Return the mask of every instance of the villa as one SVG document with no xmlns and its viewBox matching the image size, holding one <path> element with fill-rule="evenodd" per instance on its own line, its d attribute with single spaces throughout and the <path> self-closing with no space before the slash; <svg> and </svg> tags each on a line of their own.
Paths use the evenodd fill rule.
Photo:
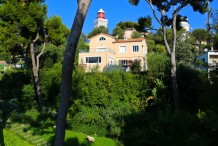
<svg viewBox="0 0 218 146">
<path fill-rule="evenodd" d="M 146 58 L 147 54 L 147 46 L 145 38 L 131 38 L 131 36 L 134 30 L 130 29 L 127 29 L 123 37 L 125 39 L 117 39 L 117 37 L 114 37 L 108 34 L 106 34 L 102 33 L 92 37 L 88 40 L 90 41 L 89 47 L 89 51 L 85 52 L 81 52 L 79 53 L 78 62 L 79 65 L 84 67 L 85 71 L 90 71 L 90 69 L 97 67 L 99 71 L 104 71 L 108 69 L 112 69 L 117 66 L 121 67 L 121 69 L 128 71 L 130 67 L 131 64 L 136 60 L 140 61 L 141 69 L 142 71 L 147 70 L 147 62 Z M 98 27 L 103 26 L 107 27 L 108 21 L 105 17 L 105 12 L 101 9 L 97 12 L 97 17 L 94 21 L 94 28 Z"/>
<path fill-rule="evenodd" d="M 147 53 L 147 46 L 145 38 L 136 38 L 116 39 L 116 38 L 112 36 L 107 34 L 102 33 L 97 35 L 90 38 L 90 42 L 89 51 L 87 52 L 81 52 L 80 51 L 78 60 L 80 66 L 81 65 L 88 71 L 92 68 L 98 66 L 99 71 L 103 71 L 110 67 L 118 65 L 122 67 L 126 72 L 129 68 L 130 63 L 135 62 L 133 61 L 138 60 L 141 62 L 141 66 L 142 70 L 147 70 L 147 63 L 146 59 Z"/>
</svg>

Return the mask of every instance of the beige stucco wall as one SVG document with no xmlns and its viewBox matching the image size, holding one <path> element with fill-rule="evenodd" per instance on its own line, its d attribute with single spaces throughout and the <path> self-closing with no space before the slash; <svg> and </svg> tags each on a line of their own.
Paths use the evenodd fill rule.
<svg viewBox="0 0 218 146">
<path fill-rule="evenodd" d="M 141 65 L 143 70 L 146 69 L 147 69 L 147 64 L 145 64 L 146 58 L 145 59 L 147 52 L 147 45 L 144 39 L 143 41 L 139 42 L 129 42 L 117 43 L 115 44 L 116 58 L 115 63 L 118 64 L 119 60 L 132 60 L 136 59 L 141 60 Z M 126 52 L 124 53 L 120 53 L 120 47 L 122 46 L 126 46 Z M 139 46 L 139 52 L 133 52 L 133 48 L 132 47 L 134 46 Z"/>
<path fill-rule="evenodd" d="M 115 58 L 114 54 L 112 54 L 109 52 L 99 52 L 91 53 L 87 52 L 89 53 L 79 53 L 79 59 L 78 64 L 84 64 L 82 65 L 87 67 L 85 67 L 86 71 L 89 71 L 97 66 L 99 67 L 99 71 L 103 71 L 106 66 L 107 68 L 107 66 L 112 64 L 110 63 L 114 64 L 114 60 Z M 101 57 L 101 63 L 86 63 L 85 60 L 86 62 L 86 57 Z M 112 59 L 112 63 L 111 60 L 108 60 L 111 58 Z"/>
<path fill-rule="evenodd" d="M 111 36 L 109 36 L 104 34 L 101 34 L 97 35 L 91 38 L 90 41 L 90 45 L 89 49 L 90 47 L 90 52 L 94 52 L 92 51 L 93 49 L 96 50 L 96 48 L 104 48 L 104 47 L 112 49 L 114 48 L 114 44 L 112 43 L 116 40 Z M 107 40 L 103 41 L 98 40 L 102 37 L 106 37 L 104 38 Z"/>
<path fill-rule="evenodd" d="M 147 46 L 145 42 L 146 41 L 141 41 L 143 42 L 131 42 L 115 43 L 116 58 L 117 56 L 117 58 L 124 57 L 129 57 L 131 58 L 139 56 L 144 56 L 147 52 Z M 120 53 L 120 46 L 126 46 L 126 52 L 124 53 Z M 139 46 L 139 52 L 133 52 L 133 51 L 132 47 L 134 46 Z"/>
<path fill-rule="evenodd" d="M 118 65 L 119 64 L 119 60 L 132 60 L 137 59 L 141 60 L 141 65 L 143 70 L 146 70 L 147 68 L 146 58 L 147 54 L 147 45 L 145 39 L 138 39 L 120 40 L 116 40 L 111 36 L 104 34 L 100 34 L 95 36 L 90 39 L 90 47 L 89 52 L 85 53 L 79 53 L 79 61 L 78 59 L 79 64 L 82 64 L 86 66 L 86 71 L 89 71 L 91 67 L 92 68 L 96 66 L 99 66 L 99 71 L 103 71 L 106 66 L 110 63 Z M 85 63 L 85 57 L 101 57 L 101 63 L 97 64 L 98 63 Z M 120 53 L 120 46 L 126 46 L 126 52 L 124 53 Z M 97 52 L 97 48 L 110 48 L 103 52 Z M 139 46 L 139 51 L 137 52 L 133 52 L 133 46 Z M 106 41 L 99 41 L 100 36 L 101 37 L 105 37 Z M 112 52 L 109 50 L 113 50 Z"/>
<path fill-rule="evenodd" d="M 131 38 L 133 33 L 135 30 L 131 29 L 127 30 L 125 30 L 124 34 L 124 38 Z"/>
</svg>

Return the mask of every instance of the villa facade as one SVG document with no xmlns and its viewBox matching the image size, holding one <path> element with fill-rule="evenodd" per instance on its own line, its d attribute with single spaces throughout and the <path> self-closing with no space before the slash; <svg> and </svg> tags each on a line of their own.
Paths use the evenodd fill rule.
<svg viewBox="0 0 218 146">
<path fill-rule="evenodd" d="M 213 50 L 210 50 L 201 55 L 197 57 L 196 56 L 196 60 L 199 60 L 204 61 L 202 62 L 206 64 L 206 67 L 203 68 L 209 71 L 208 72 L 212 71 L 216 69 L 217 69 L 218 65 L 218 53 L 217 51 L 212 49 Z"/>
<path fill-rule="evenodd" d="M 116 39 L 116 38 L 112 36 L 107 34 L 102 33 L 97 35 L 90 38 L 90 42 L 89 51 L 87 52 L 80 52 L 79 54 L 78 63 L 85 68 L 86 71 L 90 71 L 90 69 L 97 67 L 98 67 L 99 71 L 103 71 L 114 66 L 120 66 L 125 70 L 127 71 L 129 69 L 130 63 L 136 61 L 134 60 L 138 60 L 141 62 L 141 66 L 142 70 L 147 70 L 147 63 L 146 59 L 147 53 L 147 46 L 145 38 L 136 38 Z"/>
</svg>

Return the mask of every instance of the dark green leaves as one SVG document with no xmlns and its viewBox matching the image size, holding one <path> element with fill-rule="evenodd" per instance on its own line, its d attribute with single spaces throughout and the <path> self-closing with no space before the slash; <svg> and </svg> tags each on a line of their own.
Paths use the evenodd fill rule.
<svg viewBox="0 0 218 146">
<path fill-rule="evenodd" d="M 61 18 L 57 16 L 53 16 L 53 17 L 47 19 L 45 25 L 46 29 L 47 27 L 48 32 L 48 36 L 47 41 L 57 46 L 62 45 L 66 42 L 66 39 L 70 32 L 70 31 L 62 22 Z"/>
<path fill-rule="evenodd" d="M 101 27 L 95 28 L 88 34 L 88 38 L 90 38 L 98 34 L 103 33 L 108 34 L 109 31 L 108 28 L 107 28 L 104 26 L 99 26 Z"/>
<path fill-rule="evenodd" d="M 140 0 L 129 0 L 129 2 L 133 5 L 137 6 Z"/>
</svg>

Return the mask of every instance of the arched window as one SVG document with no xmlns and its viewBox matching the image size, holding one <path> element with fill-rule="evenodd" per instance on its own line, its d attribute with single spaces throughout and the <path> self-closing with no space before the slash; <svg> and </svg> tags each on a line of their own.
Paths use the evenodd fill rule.
<svg viewBox="0 0 218 146">
<path fill-rule="evenodd" d="M 105 37 L 101 37 L 100 36 L 99 41 L 105 41 L 106 40 Z"/>
</svg>

